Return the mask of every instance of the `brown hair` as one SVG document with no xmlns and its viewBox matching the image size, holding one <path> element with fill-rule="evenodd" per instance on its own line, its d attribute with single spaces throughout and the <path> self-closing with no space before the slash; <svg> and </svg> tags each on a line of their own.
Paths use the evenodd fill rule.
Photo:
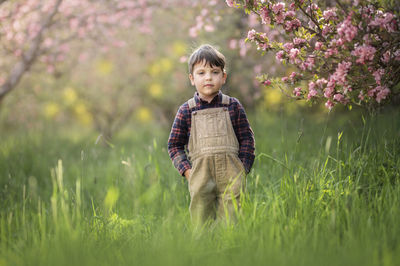
<svg viewBox="0 0 400 266">
<path fill-rule="evenodd" d="M 197 48 L 191 55 L 188 61 L 189 71 L 190 74 L 193 74 L 193 69 L 196 64 L 205 61 L 205 63 L 210 65 L 212 67 L 216 66 L 221 68 L 222 71 L 224 71 L 225 65 L 225 59 L 224 55 L 217 50 L 212 46 L 208 44 L 204 44 Z"/>
</svg>

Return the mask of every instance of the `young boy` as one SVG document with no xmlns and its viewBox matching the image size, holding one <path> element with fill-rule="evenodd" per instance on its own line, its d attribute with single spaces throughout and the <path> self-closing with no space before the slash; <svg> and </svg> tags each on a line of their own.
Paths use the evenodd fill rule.
<svg viewBox="0 0 400 266">
<path fill-rule="evenodd" d="M 196 91 L 193 97 L 180 106 L 175 118 L 168 141 L 168 153 L 178 171 L 188 180 L 191 199 L 190 208 L 190 214 L 194 223 L 204 223 L 207 219 L 224 218 L 228 214 L 231 218 L 235 211 L 235 205 L 239 207 L 239 200 L 240 192 L 245 182 L 245 176 L 251 169 L 254 159 L 254 136 L 243 108 L 237 99 L 223 94 L 220 90 L 227 77 L 225 70 L 225 57 L 211 45 L 202 45 L 193 52 L 189 59 L 189 78 Z"/>
</svg>

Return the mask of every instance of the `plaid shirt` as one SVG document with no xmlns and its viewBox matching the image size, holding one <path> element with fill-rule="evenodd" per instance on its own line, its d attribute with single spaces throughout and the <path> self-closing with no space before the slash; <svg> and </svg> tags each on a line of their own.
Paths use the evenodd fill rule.
<svg viewBox="0 0 400 266">
<path fill-rule="evenodd" d="M 189 140 L 191 125 L 191 111 L 187 101 L 178 109 L 170 134 L 168 142 L 168 153 L 175 167 L 182 176 L 186 170 L 191 169 L 191 164 L 185 151 Z M 236 98 L 230 97 L 230 103 L 228 107 L 233 128 L 239 143 L 239 152 L 238 156 L 245 168 L 247 173 L 250 171 L 255 157 L 255 146 L 254 135 L 247 118 L 244 108 Z M 191 110 L 199 110 L 211 108 L 223 107 L 221 90 L 218 95 L 209 103 L 199 98 L 197 91 L 194 96 L 196 106 Z"/>
</svg>

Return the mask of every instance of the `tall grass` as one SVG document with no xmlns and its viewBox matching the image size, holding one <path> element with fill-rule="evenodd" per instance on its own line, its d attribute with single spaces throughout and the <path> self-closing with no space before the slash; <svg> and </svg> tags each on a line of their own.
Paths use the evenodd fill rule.
<svg viewBox="0 0 400 266">
<path fill-rule="evenodd" d="M 169 160 L 166 149 L 168 130 L 151 127 L 122 132 L 110 145 L 96 144 L 97 136 L 89 133 L 82 136 L 73 131 L 54 130 L 50 132 L 16 133 L 2 137 L 0 149 L 0 265 L 105 265 L 114 264 L 163 265 L 246 265 L 251 264 L 276 265 L 398 265 L 400 261 L 400 158 L 400 117 L 398 108 L 375 116 L 327 116 L 320 120 L 313 116 L 294 117 L 266 115 L 250 116 L 257 142 L 257 155 L 253 169 L 247 178 L 247 189 L 242 198 L 241 216 L 236 224 L 216 223 L 199 232 L 191 228 L 188 210 L 189 198 L 186 181 L 179 176 Z"/>
</svg>

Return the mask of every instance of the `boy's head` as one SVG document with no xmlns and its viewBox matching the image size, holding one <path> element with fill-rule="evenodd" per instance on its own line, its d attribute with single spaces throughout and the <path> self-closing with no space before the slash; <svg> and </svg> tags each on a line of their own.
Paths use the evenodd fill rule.
<svg viewBox="0 0 400 266">
<path fill-rule="evenodd" d="M 189 59 L 189 78 L 192 85 L 196 87 L 196 89 L 199 94 L 200 98 L 209 102 L 218 94 L 222 86 L 226 81 L 227 75 L 225 71 L 225 57 L 213 47 L 209 45 L 202 45 L 197 49 L 193 52 Z"/>
<path fill-rule="evenodd" d="M 224 55 L 217 50 L 212 46 L 208 44 L 204 44 L 197 48 L 191 55 L 188 61 L 189 69 L 189 73 L 193 75 L 193 70 L 195 65 L 199 63 L 205 64 L 210 66 L 213 67 L 215 66 L 221 68 L 222 71 L 225 72 L 225 59 Z"/>
</svg>

